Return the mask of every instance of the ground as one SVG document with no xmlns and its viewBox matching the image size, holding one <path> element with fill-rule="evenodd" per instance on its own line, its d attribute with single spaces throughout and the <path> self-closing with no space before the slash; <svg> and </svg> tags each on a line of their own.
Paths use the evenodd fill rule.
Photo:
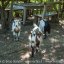
<svg viewBox="0 0 64 64">
<path fill-rule="evenodd" d="M 48 39 L 43 39 L 43 41 L 41 45 L 41 50 L 37 53 L 35 53 L 35 55 L 32 59 L 30 56 L 30 51 L 28 45 L 28 33 L 27 32 L 31 30 L 32 26 L 33 25 L 30 25 L 22 26 L 21 34 L 20 41 L 14 41 L 12 34 L 13 33 L 9 33 L 11 32 L 5 34 L 4 32 L 4 34 L 0 34 L 0 64 L 4 64 L 2 63 L 7 64 L 64 64 L 64 23 L 63 25 L 64 21 L 62 20 L 60 21 L 58 22 L 60 23 L 50 23 L 51 25 L 51 34 L 46 38 Z"/>
</svg>

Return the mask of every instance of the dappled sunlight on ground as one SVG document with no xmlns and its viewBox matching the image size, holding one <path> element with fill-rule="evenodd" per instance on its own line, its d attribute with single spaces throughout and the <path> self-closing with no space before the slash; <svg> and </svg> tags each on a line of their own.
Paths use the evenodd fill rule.
<svg viewBox="0 0 64 64">
<path fill-rule="evenodd" d="M 51 38 L 49 39 L 51 43 L 59 42 L 59 40 L 54 38 Z"/>
<path fill-rule="evenodd" d="M 29 52 L 24 53 L 26 54 L 21 55 L 21 60 L 25 60 L 30 58 L 30 53 L 32 52 L 27 51 Z"/>
<path fill-rule="evenodd" d="M 45 49 L 41 51 L 42 54 L 46 53 L 46 49 Z"/>
<path fill-rule="evenodd" d="M 42 58 L 42 59 L 46 60 L 50 60 L 48 58 L 48 54 L 44 54 Z"/>
<path fill-rule="evenodd" d="M 23 32 L 26 34 L 29 32 L 27 31 Z"/>
<path fill-rule="evenodd" d="M 60 24 L 64 24 L 64 20 L 59 20 Z"/>
<path fill-rule="evenodd" d="M 64 37 L 64 35 L 61 36 Z"/>
<path fill-rule="evenodd" d="M 57 48 L 62 47 L 59 45 L 61 44 L 58 44 L 53 47 Z"/>
<path fill-rule="evenodd" d="M 0 38 L 3 38 L 1 39 L 0 40 L 0 59 L 9 59 L 13 60 L 11 59 L 15 60 L 19 59 L 23 62 L 19 64 L 53 64 L 58 63 L 56 64 L 63 63 L 64 64 L 64 28 L 61 26 L 64 26 L 64 20 L 63 22 L 61 21 L 62 22 L 59 21 L 61 25 L 57 24 L 52 24 L 51 26 L 52 30 L 51 28 L 51 33 L 52 34 L 48 35 L 46 39 L 43 39 L 43 42 L 41 44 L 41 50 L 37 53 L 35 53 L 35 55 L 32 59 L 31 56 L 30 58 L 31 54 L 29 46 L 28 37 L 29 34 L 28 33 L 32 27 L 33 26 L 23 26 L 21 33 L 20 41 L 14 41 L 12 37 L 8 35 L 9 36 L 5 35 L 1 35 Z M 39 61 L 41 62 L 36 62 Z M 46 63 L 43 63 L 44 62 Z"/>
<path fill-rule="evenodd" d="M 64 30 L 64 20 L 59 20 L 59 23 L 62 27 Z"/>
<path fill-rule="evenodd" d="M 56 51 L 57 50 L 53 49 L 52 48 L 51 53 L 55 53 Z"/>
<path fill-rule="evenodd" d="M 53 30 L 57 33 L 59 33 L 59 30 Z"/>
</svg>

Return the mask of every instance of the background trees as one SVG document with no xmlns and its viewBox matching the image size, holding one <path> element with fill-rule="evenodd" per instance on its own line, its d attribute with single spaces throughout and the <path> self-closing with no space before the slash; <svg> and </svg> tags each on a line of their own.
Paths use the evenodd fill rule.
<svg viewBox="0 0 64 64">
<path fill-rule="evenodd" d="M 10 13 L 11 11 L 10 16 L 11 18 L 9 19 L 11 22 L 12 16 L 12 12 L 13 2 L 15 2 L 20 3 L 18 2 L 25 3 L 32 3 L 30 2 L 35 3 L 41 3 L 46 2 L 46 3 L 52 5 L 47 8 L 47 13 L 49 10 L 49 12 L 54 10 L 55 11 L 59 14 L 61 14 L 58 16 L 63 17 L 64 16 L 63 11 L 64 13 L 64 1 L 62 0 L 0 0 L 0 23 L 2 23 L 3 27 L 6 19 L 7 19 L 6 17 L 6 13 L 5 9 L 10 2 L 11 4 L 11 8 Z M 38 8 L 35 12 L 38 13 L 42 14 L 41 13 L 42 9 L 38 10 Z M 8 11 L 7 12 L 9 15 Z M 34 13 L 34 11 L 32 12 Z M 50 4 L 50 3 L 51 3 L 52 4 Z M 27 12 L 28 12 L 28 11 L 27 10 Z"/>
</svg>

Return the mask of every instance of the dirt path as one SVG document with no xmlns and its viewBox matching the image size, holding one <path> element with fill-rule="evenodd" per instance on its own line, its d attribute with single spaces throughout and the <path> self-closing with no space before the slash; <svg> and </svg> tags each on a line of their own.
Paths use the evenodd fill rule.
<svg viewBox="0 0 64 64">
<path fill-rule="evenodd" d="M 64 25 L 64 24 L 60 22 L 62 24 L 58 25 L 60 24 L 56 24 L 52 23 L 51 26 L 51 34 L 46 38 L 48 39 L 44 39 L 42 43 L 40 52 L 36 54 L 35 54 L 34 58 L 30 58 L 30 53 L 29 55 L 30 52 L 28 48 L 28 34 L 26 32 L 30 30 L 32 27 L 33 26 L 28 25 L 30 26 L 23 26 L 21 33 L 20 41 L 17 41 L 17 42 L 13 40 L 13 38 L 10 33 L 5 35 L 6 34 L 0 34 L 0 64 L 5 63 L 3 64 L 8 64 L 6 63 L 11 64 L 9 63 L 14 64 L 53 64 L 51 63 L 56 64 L 62 64 L 63 63 L 64 64 L 64 27 L 63 29 Z"/>
</svg>

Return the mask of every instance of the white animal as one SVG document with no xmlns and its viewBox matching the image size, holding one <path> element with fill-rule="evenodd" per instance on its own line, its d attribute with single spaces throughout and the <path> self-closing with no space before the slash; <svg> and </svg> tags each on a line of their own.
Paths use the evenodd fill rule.
<svg viewBox="0 0 64 64">
<path fill-rule="evenodd" d="M 51 30 L 49 22 L 48 23 L 47 19 L 42 19 L 44 20 L 40 20 L 39 23 L 39 27 L 44 34 L 44 40 L 47 36 L 47 33 L 50 34 L 50 28 Z"/>
<path fill-rule="evenodd" d="M 31 41 L 32 41 L 36 42 L 36 38 L 37 34 L 35 33 L 39 33 L 38 32 L 42 34 L 42 32 L 40 28 L 34 23 L 33 25 L 34 27 L 31 32 L 31 34 L 30 34 L 28 39 Z"/>
<path fill-rule="evenodd" d="M 12 27 L 13 37 L 14 35 L 16 39 L 18 39 L 20 35 L 21 27 L 21 23 L 19 19 L 14 19 L 13 24 L 12 22 Z"/>
<path fill-rule="evenodd" d="M 34 28 L 32 29 L 31 34 L 30 33 L 28 38 L 29 42 L 29 46 L 36 49 L 39 49 L 42 41 L 43 41 L 42 38 L 42 33 L 39 27 L 35 24 L 34 23 Z"/>
</svg>

